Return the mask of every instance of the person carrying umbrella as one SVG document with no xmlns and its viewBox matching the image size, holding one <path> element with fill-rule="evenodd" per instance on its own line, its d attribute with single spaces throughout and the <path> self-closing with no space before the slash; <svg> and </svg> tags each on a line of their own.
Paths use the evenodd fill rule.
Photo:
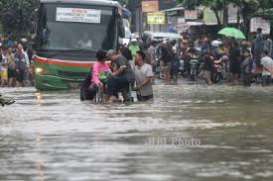
<svg viewBox="0 0 273 181">
<path fill-rule="evenodd" d="M 238 29 L 231 27 L 227 27 L 225 28 L 224 28 L 218 32 L 218 34 L 228 37 L 232 38 L 239 39 L 243 40 L 247 38 L 246 37 L 242 31 Z"/>
</svg>

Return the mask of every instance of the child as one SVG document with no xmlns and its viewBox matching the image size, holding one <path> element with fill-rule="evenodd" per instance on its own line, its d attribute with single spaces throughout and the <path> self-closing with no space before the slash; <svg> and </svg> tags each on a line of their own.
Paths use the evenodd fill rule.
<svg viewBox="0 0 273 181">
<path fill-rule="evenodd" d="M 4 48 L 3 47 L 0 61 L 1 66 L 0 64 L 0 70 L 1 84 L 0 84 L 1 86 L 5 86 L 8 85 L 8 63 L 7 50 L 8 49 Z"/>
</svg>

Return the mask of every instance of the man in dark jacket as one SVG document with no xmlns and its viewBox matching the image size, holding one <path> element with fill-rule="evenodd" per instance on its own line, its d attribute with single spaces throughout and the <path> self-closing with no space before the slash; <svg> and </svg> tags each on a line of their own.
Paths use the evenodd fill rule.
<svg viewBox="0 0 273 181">
<path fill-rule="evenodd" d="M 174 58 L 174 54 L 172 50 L 172 48 L 170 44 L 166 42 L 165 42 L 161 44 L 159 49 L 160 51 L 160 57 L 162 73 L 163 73 L 166 84 L 169 84 L 171 80 L 171 75 L 172 61 Z"/>
<path fill-rule="evenodd" d="M 118 53 L 112 50 L 110 50 L 107 55 L 111 61 L 112 73 L 113 71 L 112 77 L 108 80 L 107 84 L 109 100 L 109 103 L 114 102 L 118 100 L 118 92 L 123 92 L 125 89 L 128 93 L 130 84 L 133 84 L 135 80 L 133 72 L 130 64 L 128 60 L 120 53 Z M 127 98 L 125 94 L 123 94 L 123 95 L 125 102 Z"/>
</svg>

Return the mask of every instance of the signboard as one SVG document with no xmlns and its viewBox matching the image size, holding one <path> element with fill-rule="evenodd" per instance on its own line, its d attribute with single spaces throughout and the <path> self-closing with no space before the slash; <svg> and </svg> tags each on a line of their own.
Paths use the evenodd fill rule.
<svg viewBox="0 0 273 181">
<path fill-rule="evenodd" d="M 64 22 L 68 22 L 87 23 L 97 23 L 97 24 L 101 22 L 101 10 L 89 9 L 71 8 L 57 8 L 56 15 L 56 21 Z"/>
<path fill-rule="evenodd" d="M 203 17 L 204 15 L 203 20 L 205 25 L 218 25 L 217 17 L 216 16 L 213 10 L 209 9 L 211 8 L 206 7 L 205 9 L 204 7 L 203 13 Z M 223 11 L 219 11 L 219 15 L 221 23 L 223 23 Z"/>
<path fill-rule="evenodd" d="M 265 34 L 270 34 L 271 29 L 270 26 L 270 21 L 262 18 L 260 17 L 255 17 L 251 19 L 250 26 L 250 31 L 251 33 L 255 33 L 256 32 L 258 28 L 261 28 L 262 29 L 262 33 Z"/>
<path fill-rule="evenodd" d="M 185 19 L 191 20 L 195 20 L 198 19 L 198 14 L 197 10 L 185 10 L 184 14 L 185 13 L 184 15 Z"/>
<path fill-rule="evenodd" d="M 184 18 L 178 18 L 177 21 L 177 29 L 178 33 L 186 32 L 190 27 L 187 23 Z"/>
<path fill-rule="evenodd" d="M 147 24 L 152 25 L 161 25 L 165 24 L 165 13 L 161 12 L 157 12 L 155 13 L 148 13 L 147 16 Z"/>
<path fill-rule="evenodd" d="M 231 24 L 237 24 L 238 22 L 238 16 L 240 16 L 240 23 L 244 22 L 243 21 L 243 18 L 240 12 L 239 14 L 239 10 L 240 11 L 238 6 L 232 3 L 228 5 L 228 23 Z"/>
<path fill-rule="evenodd" d="M 155 12 L 159 11 L 159 4 L 158 0 L 144 0 L 146 1 L 142 1 L 142 12 L 146 13 L 151 12 Z"/>
</svg>

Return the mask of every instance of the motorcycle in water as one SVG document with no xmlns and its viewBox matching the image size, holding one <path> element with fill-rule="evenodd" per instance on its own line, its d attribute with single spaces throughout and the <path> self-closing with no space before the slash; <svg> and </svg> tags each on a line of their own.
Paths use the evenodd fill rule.
<svg viewBox="0 0 273 181">
<path fill-rule="evenodd" d="M 222 60 L 217 60 L 219 61 L 214 61 L 214 69 L 213 76 L 212 78 L 214 83 L 219 83 L 223 81 L 224 80 L 223 71 L 223 64 Z"/>
<path fill-rule="evenodd" d="M 91 84 L 92 77 L 92 73 L 90 72 L 82 84 L 81 89 L 80 95 L 81 101 L 89 100 L 93 100 L 96 103 L 103 103 L 104 101 L 105 88 L 103 87 L 104 88 L 99 87 L 94 84 Z M 108 78 L 111 76 L 110 73 L 101 73 L 99 79 L 100 77 L 100 80 L 103 84 L 104 85 L 108 84 L 107 83 Z"/>
<path fill-rule="evenodd" d="M 183 76 L 185 70 L 184 66 L 185 66 L 184 60 L 182 59 L 179 60 L 180 64 L 179 68 L 178 71 L 179 69 L 179 74 Z"/>
<path fill-rule="evenodd" d="M 101 73 L 99 77 L 101 82 L 103 83 L 103 87 L 99 87 L 94 84 L 91 84 L 92 74 L 90 73 L 86 78 L 82 85 L 81 89 L 80 98 L 81 96 L 81 101 L 89 100 L 94 101 L 95 104 L 102 104 L 106 102 L 106 87 L 108 79 L 112 76 L 111 73 L 107 72 L 103 72 L 105 73 Z M 131 84 L 129 87 L 122 90 L 121 90 L 120 94 L 121 92 L 122 101 L 120 102 L 134 102 L 134 97 Z"/>
<path fill-rule="evenodd" d="M 180 59 L 177 57 L 175 57 L 173 61 L 171 63 L 171 73 L 172 81 L 173 79 L 174 83 L 177 83 L 178 77 L 180 70 L 180 65 L 181 67 L 180 63 Z"/>
<path fill-rule="evenodd" d="M 192 81 L 196 81 L 196 80 L 198 73 L 198 65 L 199 61 L 198 60 L 194 58 L 195 59 L 191 59 L 190 62 L 190 80 Z"/>
</svg>

